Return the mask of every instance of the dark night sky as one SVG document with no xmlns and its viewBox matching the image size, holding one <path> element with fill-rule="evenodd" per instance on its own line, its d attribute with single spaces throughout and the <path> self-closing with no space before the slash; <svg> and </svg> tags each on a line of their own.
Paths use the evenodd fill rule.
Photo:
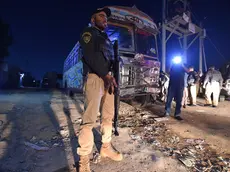
<svg viewBox="0 0 230 172">
<path fill-rule="evenodd" d="M 76 0 L 51 0 L 47 1 L 43 0 L 38 1 L 24 0 L 20 1 L 16 0 L 3 0 L 0 4 L 0 15 L 4 21 L 10 24 L 13 36 L 14 36 L 14 43 L 10 49 L 10 55 L 8 58 L 9 63 L 12 64 L 17 65 L 26 71 L 30 72 L 38 79 L 40 79 L 46 71 L 56 71 L 62 73 L 63 65 L 64 60 L 75 44 L 78 40 L 80 33 L 89 21 L 91 12 L 97 8 L 109 5 L 118 5 L 131 6 L 136 5 L 138 9 L 139 9 L 150 15 L 158 23 L 161 19 L 161 0 L 122 0 L 112 0 L 108 1 L 102 0 L 98 1 L 81 1 L 82 5 Z M 208 35 L 223 55 L 230 61 L 229 45 L 230 35 L 230 4 L 229 0 L 192 0 L 191 8 L 195 14 L 197 19 L 200 20 L 204 17 L 206 17 L 204 24 L 207 29 Z M 207 39 L 205 45 L 208 62 L 208 65 L 215 64 L 220 65 L 225 62 L 223 56 L 222 58 Z M 195 45 L 188 51 L 191 64 L 196 65 L 198 58 L 198 45 Z M 168 43 L 167 47 L 169 52 L 168 56 L 173 53 L 177 52 L 178 45 L 178 41 L 173 40 Z"/>
</svg>

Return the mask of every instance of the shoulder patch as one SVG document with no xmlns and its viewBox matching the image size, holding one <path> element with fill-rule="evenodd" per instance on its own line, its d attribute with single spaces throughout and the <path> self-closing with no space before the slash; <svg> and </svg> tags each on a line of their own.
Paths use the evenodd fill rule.
<svg viewBox="0 0 230 172">
<path fill-rule="evenodd" d="M 90 32 L 84 32 L 82 36 L 83 41 L 86 43 L 86 44 L 90 42 L 92 35 Z"/>
</svg>

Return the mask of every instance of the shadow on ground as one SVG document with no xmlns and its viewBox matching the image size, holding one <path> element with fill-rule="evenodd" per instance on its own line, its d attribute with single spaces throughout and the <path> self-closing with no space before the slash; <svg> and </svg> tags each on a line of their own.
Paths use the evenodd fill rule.
<svg viewBox="0 0 230 172">
<path fill-rule="evenodd" d="M 81 104 L 83 104 L 83 98 L 80 94 L 79 97 L 71 98 L 66 96 L 65 93 L 62 92 L 62 98 L 63 110 L 66 116 L 67 124 L 68 124 L 68 128 L 71 138 L 71 142 L 72 152 L 74 156 L 75 166 L 78 167 L 79 156 L 77 153 L 77 147 L 79 146 L 77 134 L 79 132 L 78 130 L 76 134 L 76 130 L 74 129 L 73 120 L 74 119 L 72 119 L 75 114 L 71 114 L 70 108 L 71 106 L 69 103 L 71 99 L 74 103 L 75 107 L 79 114 L 83 114 L 84 113 L 84 109 L 81 108 Z M 93 131 L 95 145 L 98 151 L 100 151 L 101 145 L 101 135 L 98 128 L 93 128 L 92 133 Z"/>
</svg>

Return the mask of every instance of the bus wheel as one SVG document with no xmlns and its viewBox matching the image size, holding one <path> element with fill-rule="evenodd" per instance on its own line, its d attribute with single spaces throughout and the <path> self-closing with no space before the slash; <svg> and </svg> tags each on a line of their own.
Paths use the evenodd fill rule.
<svg viewBox="0 0 230 172">
<path fill-rule="evenodd" d="M 129 99 L 125 101 L 127 102 L 127 103 L 132 106 L 133 104 L 133 100 L 131 99 Z"/>
<path fill-rule="evenodd" d="M 155 103 L 157 99 L 157 95 L 153 94 L 151 96 L 151 103 Z"/>
<path fill-rule="evenodd" d="M 151 101 L 151 95 L 148 94 L 148 95 L 141 96 L 141 106 L 144 107 L 148 105 Z"/>
</svg>

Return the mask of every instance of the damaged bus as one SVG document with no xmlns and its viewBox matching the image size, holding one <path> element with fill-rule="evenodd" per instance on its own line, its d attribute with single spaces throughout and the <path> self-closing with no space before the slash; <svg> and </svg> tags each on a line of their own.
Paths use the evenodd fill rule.
<svg viewBox="0 0 230 172">
<path fill-rule="evenodd" d="M 160 91 L 159 85 L 160 63 L 158 58 L 157 39 L 158 30 L 156 25 L 150 17 L 135 7 L 107 6 L 111 11 L 111 16 L 108 20 L 108 27 L 106 31 L 111 41 L 118 40 L 119 56 L 121 60 L 120 74 L 120 80 L 119 84 L 120 88 L 120 95 L 121 99 L 131 99 L 135 97 L 142 97 L 145 101 L 155 100 Z M 75 92 L 82 92 L 83 88 L 83 65 L 81 60 L 82 56 L 79 41 L 74 47 L 64 62 L 63 81 L 63 87 L 69 91 L 67 92 L 71 95 Z"/>
</svg>

